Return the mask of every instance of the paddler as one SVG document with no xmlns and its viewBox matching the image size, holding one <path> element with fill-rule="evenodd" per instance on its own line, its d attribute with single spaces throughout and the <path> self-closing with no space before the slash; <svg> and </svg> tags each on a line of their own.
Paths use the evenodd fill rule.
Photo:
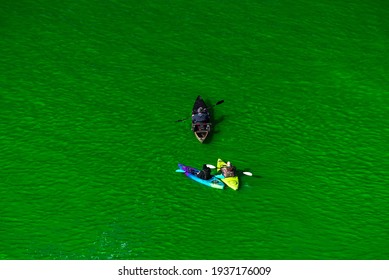
<svg viewBox="0 0 389 280">
<path fill-rule="evenodd" d="M 203 122 L 207 122 L 209 118 L 206 108 L 199 107 L 196 114 L 192 114 L 192 122 L 194 123 Z"/>
<path fill-rule="evenodd" d="M 205 164 L 204 164 L 201 171 L 197 174 L 197 177 L 204 180 L 208 180 L 211 179 L 212 175 L 211 177 L 211 169 Z"/>
<path fill-rule="evenodd" d="M 225 178 L 229 177 L 233 177 L 236 176 L 236 167 L 231 164 L 229 160 L 227 163 L 227 164 L 220 168 L 220 170 Z"/>
</svg>

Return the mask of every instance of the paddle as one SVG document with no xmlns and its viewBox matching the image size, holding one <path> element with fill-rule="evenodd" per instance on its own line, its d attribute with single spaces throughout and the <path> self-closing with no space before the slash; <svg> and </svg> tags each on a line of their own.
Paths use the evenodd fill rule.
<svg viewBox="0 0 389 280">
<path fill-rule="evenodd" d="M 217 105 L 219 105 L 223 103 L 224 101 L 225 100 L 221 100 L 219 101 L 214 105 L 210 106 L 212 107 L 207 107 L 207 109 L 209 109 L 215 107 Z M 191 116 L 189 117 L 175 121 L 176 122 L 181 122 L 186 120 L 190 118 L 191 118 Z"/>
</svg>

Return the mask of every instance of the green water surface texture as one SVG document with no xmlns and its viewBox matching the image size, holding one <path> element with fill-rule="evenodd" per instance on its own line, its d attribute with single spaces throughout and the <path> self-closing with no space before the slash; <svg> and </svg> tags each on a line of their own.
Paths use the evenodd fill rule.
<svg viewBox="0 0 389 280">
<path fill-rule="evenodd" d="M 239 259 L 389 259 L 389 164 L 388 29 L 389 25 L 388 4 L 377 0 L 259 1 L 173 0 L 169 1 L 81 0 L 58 1 L 38 0 L 2 0 L 0 6 L 0 111 L 0 259 Z M 239 170 L 252 172 L 255 177 L 240 177 L 240 190 L 207 188 L 175 172 L 178 163 L 199 167 L 205 163 L 216 165 L 217 158 L 232 162 Z M 213 109 L 214 132 L 206 144 L 200 144 L 190 130 L 190 121 L 174 122 L 189 116 L 196 96 L 201 95 L 209 105 L 225 100 Z"/>
</svg>

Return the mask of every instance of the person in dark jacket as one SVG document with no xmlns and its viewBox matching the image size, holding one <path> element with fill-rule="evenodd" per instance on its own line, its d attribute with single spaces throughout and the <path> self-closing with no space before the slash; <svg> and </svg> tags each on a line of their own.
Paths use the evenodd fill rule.
<svg viewBox="0 0 389 280">
<path fill-rule="evenodd" d="M 203 122 L 207 122 L 209 119 L 209 115 L 206 108 L 199 107 L 196 114 L 192 114 L 192 122 L 194 123 Z"/>
<path fill-rule="evenodd" d="M 212 178 L 211 173 L 211 169 L 205 164 L 204 164 L 202 169 L 197 175 L 197 177 L 204 180 L 208 180 Z"/>
</svg>

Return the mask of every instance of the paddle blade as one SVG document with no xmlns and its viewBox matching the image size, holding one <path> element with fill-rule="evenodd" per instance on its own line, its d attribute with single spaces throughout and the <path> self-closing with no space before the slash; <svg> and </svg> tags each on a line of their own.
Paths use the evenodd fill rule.
<svg viewBox="0 0 389 280">
<path fill-rule="evenodd" d="M 207 164 L 206 166 L 212 169 L 215 169 L 216 167 L 210 164 Z"/>
<path fill-rule="evenodd" d="M 248 176 L 252 176 L 254 175 L 250 172 L 241 172 L 244 174 Z"/>
<path fill-rule="evenodd" d="M 221 100 L 219 101 L 214 105 L 219 105 L 223 103 L 224 101 L 225 100 Z"/>
<path fill-rule="evenodd" d="M 176 172 L 185 173 L 185 171 L 180 169 L 177 169 Z"/>
</svg>

